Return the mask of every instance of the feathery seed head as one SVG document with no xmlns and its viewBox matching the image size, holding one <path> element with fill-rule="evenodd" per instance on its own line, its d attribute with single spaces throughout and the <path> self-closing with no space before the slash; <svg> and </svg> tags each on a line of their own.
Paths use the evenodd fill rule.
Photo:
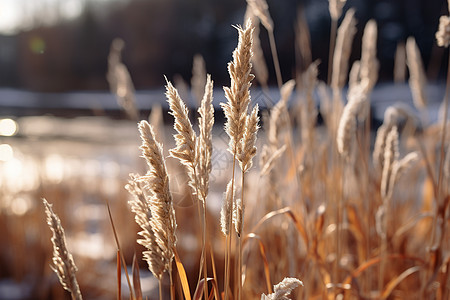
<svg viewBox="0 0 450 300">
<path fill-rule="evenodd" d="M 436 37 L 438 46 L 443 47 L 448 47 L 450 43 L 450 17 L 448 16 L 441 16 L 439 20 L 439 28 L 437 32 L 436 33 Z"/>
<path fill-rule="evenodd" d="M 342 13 L 342 10 L 347 0 L 329 0 L 329 11 L 332 19 L 336 21 L 339 19 Z"/>
<path fill-rule="evenodd" d="M 249 88 L 254 77 L 251 73 L 252 39 L 253 28 L 249 19 L 245 28 L 236 27 L 239 33 L 239 40 L 237 48 L 233 51 L 233 61 L 228 64 L 228 69 L 231 80 L 231 87 L 224 87 L 225 95 L 228 101 L 220 104 L 223 109 L 227 120 L 225 127 L 225 129 L 230 138 L 229 149 L 233 154 L 244 133 L 245 121 L 250 100 Z"/>
<path fill-rule="evenodd" d="M 341 24 L 338 29 L 338 31 L 335 48 L 333 60 L 333 68 L 332 75 L 331 86 L 336 89 L 342 89 L 346 83 L 348 68 L 348 63 L 351 52 L 352 46 L 353 38 L 357 30 L 356 27 L 356 21 L 354 17 L 355 12 L 354 9 L 349 9 L 346 13 L 344 18 Z"/>
<path fill-rule="evenodd" d="M 259 108 L 257 104 L 253 109 L 250 115 L 247 116 L 245 125 L 244 134 L 238 149 L 237 158 L 240 164 L 241 169 L 245 173 L 251 168 L 252 164 L 252 160 L 256 153 L 256 145 L 257 134 L 259 127 L 259 119 L 258 112 Z"/>
<path fill-rule="evenodd" d="M 261 300 L 289 300 L 288 296 L 292 291 L 294 289 L 298 287 L 299 286 L 303 286 L 302 282 L 296 278 L 291 278 L 285 277 L 279 284 L 275 285 L 274 286 L 274 293 L 267 295 L 267 297 L 264 293 L 261 297 Z"/>
<path fill-rule="evenodd" d="M 232 214 L 233 204 L 234 193 L 235 191 L 232 180 L 231 179 L 227 185 L 226 192 L 224 193 L 224 197 L 221 210 L 221 217 L 220 221 L 221 225 L 221 231 L 222 231 L 224 235 L 228 235 L 230 231 L 230 227 L 231 225 L 230 223 Z"/>
<path fill-rule="evenodd" d="M 75 264 L 71 253 L 68 251 L 66 242 L 65 233 L 58 216 L 52 211 L 52 205 L 48 203 L 46 199 L 42 199 L 45 208 L 45 212 L 47 216 L 47 222 L 53 234 L 51 241 L 53 245 L 53 254 L 52 263 L 53 261 L 52 270 L 56 273 L 63 288 L 71 293 L 73 299 L 81 300 L 82 298 L 77 280 L 74 273 L 78 270 Z"/>
</svg>

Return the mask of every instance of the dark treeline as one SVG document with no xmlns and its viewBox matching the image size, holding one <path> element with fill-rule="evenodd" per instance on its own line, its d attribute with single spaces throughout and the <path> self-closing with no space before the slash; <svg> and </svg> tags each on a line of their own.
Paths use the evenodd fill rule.
<svg viewBox="0 0 450 300">
<path fill-rule="evenodd" d="M 191 76 L 192 58 L 197 53 L 202 54 L 206 62 L 207 71 L 212 74 L 217 84 L 228 84 L 226 65 L 230 59 L 237 35 L 231 24 L 242 24 L 246 5 L 245 0 L 195 0 L 191 1 L 175 0 L 130 0 L 130 1 L 100 8 L 87 3 L 79 19 L 66 21 L 50 26 L 42 26 L 21 32 L 14 36 L 0 36 L 0 86 L 50 92 L 77 90 L 103 90 L 108 88 L 106 78 L 107 58 L 111 41 L 118 36 L 126 42 L 123 57 L 137 89 L 145 89 L 159 87 L 164 84 L 163 73 L 170 78 L 179 73 L 188 82 Z M 439 15 L 446 13 L 446 1 L 404 0 L 363 0 L 348 0 L 346 7 L 356 7 L 359 31 L 355 39 L 352 59 L 360 58 L 360 42 L 365 23 L 372 18 L 377 19 L 379 29 L 378 54 L 381 63 L 380 80 L 391 80 L 395 50 L 398 42 L 405 41 L 408 36 L 414 35 L 421 50 L 425 64 L 431 68 L 429 76 L 436 77 L 442 70 L 443 51 L 435 47 L 434 34 L 438 26 Z M 327 0 L 268 0 L 270 11 L 275 24 L 275 33 L 284 81 L 294 77 L 297 65 L 302 65 L 295 58 L 295 24 L 299 9 L 310 27 L 313 59 L 321 59 L 320 78 L 325 80 L 327 63 L 330 26 Z M 261 40 L 271 74 L 270 82 L 276 85 L 271 59 L 267 33 L 262 27 Z"/>
</svg>

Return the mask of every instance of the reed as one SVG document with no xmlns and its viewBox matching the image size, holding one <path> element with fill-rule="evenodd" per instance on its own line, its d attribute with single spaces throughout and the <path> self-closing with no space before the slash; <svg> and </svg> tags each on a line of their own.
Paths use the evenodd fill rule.
<svg viewBox="0 0 450 300">
<path fill-rule="evenodd" d="M 42 199 L 44 205 L 47 218 L 47 223 L 51 230 L 53 235 L 51 239 L 53 246 L 52 270 L 56 273 L 63 288 L 69 292 L 73 300 L 81 300 L 82 296 L 80 290 L 75 274 L 78 270 L 75 264 L 72 256 L 67 247 L 65 233 L 58 216 L 53 212 L 52 205 L 48 203 L 46 199 Z"/>
</svg>

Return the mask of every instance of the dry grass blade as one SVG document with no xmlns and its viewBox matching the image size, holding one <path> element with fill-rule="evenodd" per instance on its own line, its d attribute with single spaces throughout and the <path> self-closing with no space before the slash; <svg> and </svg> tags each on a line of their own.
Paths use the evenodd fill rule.
<svg viewBox="0 0 450 300">
<path fill-rule="evenodd" d="M 133 257 L 132 265 L 133 287 L 135 292 L 136 298 L 136 300 L 142 300 L 143 298 L 141 284 L 140 278 L 139 265 L 136 259 L 136 254 L 134 254 Z"/>
<path fill-rule="evenodd" d="M 115 241 L 116 242 L 117 250 L 120 255 L 121 260 L 123 265 L 130 293 L 131 300 L 135 299 L 134 291 L 133 291 L 130 279 L 128 273 L 125 259 L 121 250 L 121 247 L 119 241 L 117 232 L 114 223 L 108 199 L 106 198 L 105 197 L 105 201 L 107 209 L 108 215 L 111 225 L 112 228 Z"/>
<path fill-rule="evenodd" d="M 267 175 L 272 169 L 275 165 L 276 161 L 282 156 L 288 146 L 284 145 L 272 153 L 272 155 L 270 156 L 262 167 L 260 172 L 261 176 Z"/>
<path fill-rule="evenodd" d="M 51 230 L 53 235 L 51 239 L 53 246 L 53 254 L 52 263 L 53 261 L 52 270 L 56 273 L 63 288 L 71 293 L 72 299 L 81 300 L 82 296 L 79 287 L 75 274 L 77 268 L 75 264 L 71 253 L 68 251 L 66 243 L 65 233 L 58 216 L 52 211 L 52 205 L 48 203 L 46 199 L 42 199 L 47 217 L 47 223 Z"/>
<path fill-rule="evenodd" d="M 117 278 L 117 299 L 120 300 L 122 299 L 122 292 L 121 287 L 122 283 L 121 278 L 121 264 L 120 259 L 121 253 L 120 255 L 120 250 L 117 250 L 116 258 L 117 272 L 116 274 Z"/>
<path fill-rule="evenodd" d="M 258 242 L 260 253 L 262 257 L 264 265 L 264 271 L 268 293 L 271 294 L 272 292 L 271 278 L 270 275 L 269 265 L 264 245 L 262 241 L 261 237 L 253 233 L 249 233 L 244 237 L 243 242 L 242 242 L 244 246 L 250 239 L 254 239 Z"/>
<path fill-rule="evenodd" d="M 422 268 L 418 266 L 415 266 L 408 269 L 403 272 L 398 276 L 391 280 L 384 289 L 380 299 L 387 299 L 398 284 L 399 284 L 405 279 L 409 276 L 417 272 Z"/>
<path fill-rule="evenodd" d="M 293 212 L 290 207 L 286 207 L 278 210 L 274 211 L 268 213 L 260 219 L 256 225 L 252 228 L 251 232 L 256 232 L 261 225 L 270 219 L 278 215 L 280 215 L 284 214 L 291 218 L 295 225 L 297 230 L 300 234 L 308 248 L 309 246 L 309 241 L 307 233 L 304 227 L 298 219 Z"/>
<path fill-rule="evenodd" d="M 191 299 L 189 286 L 187 277 L 186 272 L 175 248 L 174 251 L 174 255 L 175 261 L 177 268 L 177 272 L 179 276 L 181 283 L 183 291 L 184 296 L 186 300 L 190 300 Z M 204 289 L 200 289 L 201 292 Z"/>
<path fill-rule="evenodd" d="M 201 279 L 196 289 L 192 298 L 194 300 L 200 300 L 202 296 L 202 292 L 204 288 L 205 283 L 205 279 Z M 217 283 L 214 278 L 207 278 L 207 282 L 211 282 L 212 283 L 212 287 L 214 291 L 214 293 L 211 293 L 208 298 L 208 299 L 212 299 L 212 297 L 217 297 L 215 298 L 219 299 L 221 298 L 217 298 L 218 296 L 218 287 Z"/>
<path fill-rule="evenodd" d="M 343 284 L 351 284 L 352 280 L 358 277 L 365 271 L 369 268 L 381 262 L 381 258 L 378 256 L 364 262 L 351 272 L 352 273 L 348 276 L 346 278 L 343 282 Z M 412 261 L 423 266 L 427 265 L 426 264 L 425 261 L 417 257 L 406 256 L 402 254 L 390 254 L 388 255 L 387 255 L 386 259 L 391 260 L 395 260 Z"/>
</svg>

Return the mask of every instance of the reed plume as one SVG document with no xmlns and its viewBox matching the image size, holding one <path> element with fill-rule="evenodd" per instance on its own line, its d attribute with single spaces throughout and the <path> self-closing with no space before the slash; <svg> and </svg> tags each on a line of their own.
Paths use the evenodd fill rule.
<svg viewBox="0 0 450 300">
<path fill-rule="evenodd" d="M 116 95 L 118 103 L 132 120 L 139 120 L 139 113 L 135 103 L 135 89 L 128 70 L 126 66 L 123 64 L 121 54 L 124 47 L 124 41 L 118 38 L 113 40 L 108 58 L 108 66 L 107 79 L 112 93 Z"/>
<path fill-rule="evenodd" d="M 149 269 L 158 280 L 161 280 L 165 267 L 168 264 L 167 259 L 164 255 L 156 240 L 155 234 L 151 224 L 152 215 L 150 207 L 151 207 L 151 198 L 146 195 L 142 179 L 138 174 L 130 174 L 130 178 L 128 183 L 125 187 L 128 192 L 133 196 L 132 200 L 128 201 L 132 211 L 135 215 L 135 222 L 143 229 L 138 234 L 143 238 L 136 241 L 147 249 L 147 250 L 143 252 L 144 259 L 147 263 Z"/>
<path fill-rule="evenodd" d="M 212 169 L 211 159 L 212 155 L 212 131 L 214 123 L 214 108 L 212 104 L 213 98 L 213 82 L 210 75 L 208 73 L 204 91 L 204 95 L 202 99 L 200 108 L 198 110 L 200 117 L 198 118 L 199 126 L 199 136 L 196 144 L 198 156 L 198 170 L 197 174 L 198 178 L 199 191 L 201 195 L 201 200 L 205 202 L 209 186 L 209 176 Z"/>
<path fill-rule="evenodd" d="M 401 83 L 405 82 L 406 74 L 406 52 L 405 45 L 403 42 L 399 42 L 397 45 L 395 56 L 394 65 L 394 75 L 393 73 L 395 83 Z"/>
<path fill-rule="evenodd" d="M 203 95 L 204 88 L 206 84 L 207 77 L 206 66 L 203 56 L 199 54 L 196 54 L 193 59 L 192 75 L 191 82 L 192 91 L 195 99 L 198 104 L 201 104 L 201 102 Z"/>
<path fill-rule="evenodd" d="M 342 89 L 346 82 L 348 70 L 349 58 L 351 53 L 352 47 L 353 38 L 356 32 L 356 21 L 354 17 L 355 12 L 354 9 L 349 9 L 346 13 L 344 18 L 340 26 L 339 26 L 334 53 L 333 62 L 333 66 L 331 82 L 331 86 L 335 89 Z"/>
<path fill-rule="evenodd" d="M 233 206 L 233 200 L 235 191 L 233 183 L 231 179 L 227 185 L 226 190 L 226 191 L 223 196 L 223 201 L 222 205 L 220 222 L 221 226 L 221 230 L 224 235 L 229 235 L 231 225 Z"/>
<path fill-rule="evenodd" d="M 421 56 L 419 49 L 414 38 L 409 36 L 406 43 L 406 51 L 407 63 L 409 70 L 410 76 L 409 83 L 412 93 L 413 98 L 413 102 L 417 109 L 422 110 L 426 109 L 427 103 L 427 98 L 425 92 L 426 82 L 426 78 Z"/>
<path fill-rule="evenodd" d="M 143 157 L 146 161 L 149 169 L 146 175 L 142 176 L 145 188 L 149 192 L 151 197 L 150 206 L 151 215 L 150 224 L 155 236 L 156 242 L 161 250 L 164 260 L 165 269 L 171 273 L 171 264 L 174 254 L 174 250 L 176 246 L 177 240 L 175 233 L 177 227 L 172 198 L 169 188 L 169 180 L 163 155 L 162 145 L 157 142 L 154 138 L 154 134 L 153 129 L 146 120 L 139 122 L 139 130 L 142 142 L 140 147 Z"/>
<path fill-rule="evenodd" d="M 364 31 L 362 43 L 361 63 L 360 72 L 360 76 L 361 80 L 368 80 L 367 90 L 371 91 L 377 82 L 378 76 L 379 63 L 377 59 L 377 24 L 375 20 L 369 20 L 366 25 Z"/>
<path fill-rule="evenodd" d="M 231 87 L 224 87 L 225 95 L 228 101 L 220 104 L 224 111 L 226 119 L 225 130 L 230 138 L 229 147 L 229 151 L 234 154 L 243 136 L 250 97 L 249 89 L 254 76 L 251 72 L 252 42 L 252 38 L 253 28 L 249 19 L 244 30 L 240 27 L 236 27 L 239 33 L 239 40 L 237 48 L 233 51 L 233 62 L 228 63 L 228 69 L 231 80 Z"/>
<path fill-rule="evenodd" d="M 189 185 L 192 189 L 195 196 L 199 198 L 198 193 L 196 179 L 196 170 L 198 162 L 198 155 L 196 145 L 197 136 L 189 119 L 189 112 L 185 104 L 181 98 L 176 88 L 172 84 L 171 82 L 167 81 L 166 90 L 166 95 L 170 110 L 175 119 L 174 128 L 177 132 L 174 136 L 176 144 L 174 149 L 169 150 L 170 155 L 178 160 L 186 167 L 189 178 Z"/>
<path fill-rule="evenodd" d="M 399 157 L 399 150 L 398 131 L 397 126 L 393 126 L 388 133 L 386 137 L 383 168 L 382 174 L 381 185 L 381 194 L 384 199 L 390 199 L 392 194 L 393 186 L 391 186 L 392 181 L 391 177 L 392 177 L 393 168 L 395 161 L 397 161 Z"/>
<path fill-rule="evenodd" d="M 340 154 L 346 159 L 350 159 L 352 146 L 356 133 L 357 117 L 360 112 L 364 106 L 367 100 L 367 95 L 366 93 L 367 89 L 365 85 L 361 84 L 349 91 L 348 99 L 348 103 L 344 108 L 341 118 L 339 122 L 337 133 L 337 147 Z"/>
<path fill-rule="evenodd" d="M 252 166 L 252 160 L 255 155 L 257 150 L 255 145 L 258 131 L 259 127 L 259 119 L 258 114 L 259 108 L 257 104 L 253 109 L 250 115 L 247 116 L 245 126 L 243 138 L 241 141 L 236 158 L 237 158 L 240 164 L 241 169 L 243 173 L 247 172 Z"/>
<path fill-rule="evenodd" d="M 289 300 L 288 296 L 289 296 L 292 291 L 293 290 L 299 286 L 303 286 L 302 282 L 296 278 L 292 278 L 286 277 L 281 282 L 276 285 L 274 285 L 274 293 L 268 295 L 262 294 L 261 296 L 261 300 Z"/>
<path fill-rule="evenodd" d="M 305 88 L 305 102 L 301 110 L 301 129 L 302 141 L 308 145 L 313 146 L 314 132 L 314 128 L 316 124 L 318 114 L 313 96 L 314 91 L 317 84 L 318 67 L 319 61 L 314 61 L 316 62 L 311 63 L 301 78 L 302 78 L 303 85 Z M 297 90 L 299 85 L 297 83 Z"/>
<path fill-rule="evenodd" d="M 250 8 L 253 14 L 259 18 L 261 22 L 268 32 L 269 36 L 269 41 L 271 49 L 273 61 L 277 79 L 278 87 L 281 88 L 282 84 L 282 78 L 281 73 L 277 51 L 275 42 L 273 21 L 271 17 L 268 9 L 268 5 L 266 0 L 247 0 L 248 5 Z"/>
<path fill-rule="evenodd" d="M 340 17 L 342 13 L 342 10 L 345 5 L 347 0 L 329 0 L 329 9 L 330 15 L 332 19 L 333 20 L 337 21 Z"/>
<path fill-rule="evenodd" d="M 437 42 L 438 46 L 447 48 L 450 44 L 450 16 L 441 16 L 439 20 L 439 28 L 435 35 Z"/>
<path fill-rule="evenodd" d="M 47 217 L 47 222 L 53 234 L 51 240 L 53 247 L 52 270 L 56 273 L 63 288 L 69 292 L 73 300 L 81 300 L 82 296 L 79 287 L 75 274 L 78 270 L 75 264 L 71 253 L 68 251 L 66 241 L 65 234 L 59 218 L 52 210 L 52 205 L 48 203 L 46 199 L 42 199 Z"/>
<path fill-rule="evenodd" d="M 253 12 L 249 4 L 247 6 L 246 12 L 244 18 L 244 25 L 247 19 L 251 19 L 251 21 L 254 27 L 252 49 L 253 53 L 252 60 L 253 68 L 257 79 L 261 86 L 265 89 L 269 88 L 268 87 L 267 83 L 269 75 L 263 51 L 261 46 L 261 42 L 259 36 L 260 32 L 259 25 L 259 19 Z"/>
</svg>

